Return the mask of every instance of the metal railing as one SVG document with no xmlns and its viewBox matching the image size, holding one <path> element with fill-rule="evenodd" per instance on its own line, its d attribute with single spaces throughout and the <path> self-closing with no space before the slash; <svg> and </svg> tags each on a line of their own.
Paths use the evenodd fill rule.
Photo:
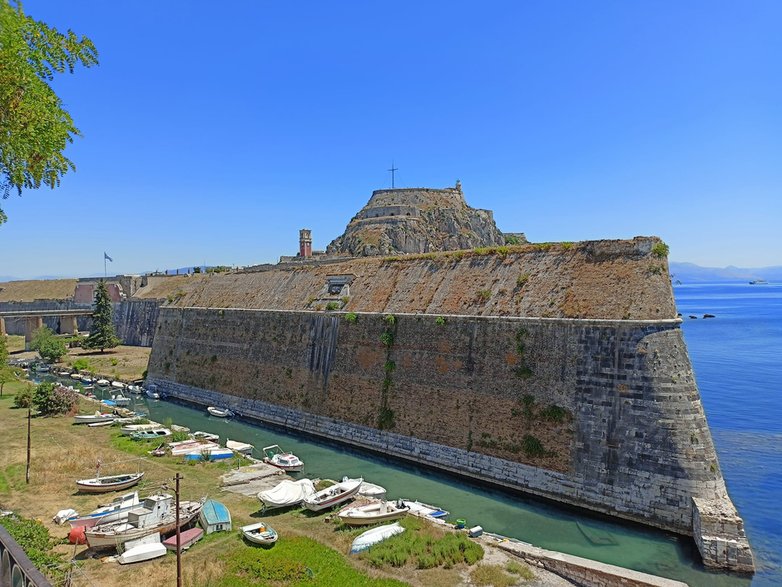
<svg viewBox="0 0 782 587">
<path fill-rule="evenodd" d="M 34 566 L 22 549 L 11 536 L 4 527 L 0 526 L 0 587 L 52 587 L 51 583 Z"/>
</svg>

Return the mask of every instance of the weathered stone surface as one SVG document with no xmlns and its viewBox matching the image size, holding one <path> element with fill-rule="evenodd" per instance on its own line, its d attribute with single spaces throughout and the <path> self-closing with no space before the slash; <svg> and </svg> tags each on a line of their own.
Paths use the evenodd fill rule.
<svg viewBox="0 0 782 587">
<path fill-rule="evenodd" d="M 334 240 L 327 248 L 327 255 L 368 256 L 466 249 L 504 244 L 504 237 L 495 224 L 492 211 L 476 209 L 467 206 L 460 185 L 453 188 L 438 189 L 424 188 L 408 188 L 375 191 L 368 203 L 349 223 L 344 234 Z"/>
</svg>

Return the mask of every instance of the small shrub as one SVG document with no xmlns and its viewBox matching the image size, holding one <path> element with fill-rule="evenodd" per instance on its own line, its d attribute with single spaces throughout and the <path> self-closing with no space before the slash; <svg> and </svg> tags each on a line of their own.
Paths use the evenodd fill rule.
<svg viewBox="0 0 782 587">
<path fill-rule="evenodd" d="M 335 301 L 331 301 L 327 303 L 325 307 L 326 311 L 334 311 L 340 309 L 340 303 Z"/>
<path fill-rule="evenodd" d="M 547 456 L 547 452 L 544 448 L 540 440 L 533 435 L 527 434 L 522 438 L 522 449 L 527 456 L 532 458 Z"/>
<path fill-rule="evenodd" d="M 79 358 L 73 362 L 73 368 L 79 371 L 85 370 L 85 371 L 90 369 L 90 364 L 88 359 L 84 358 Z"/>
<path fill-rule="evenodd" d="M 63 386 L 48 382 L 39 384 L 33 394 L 32 403 L 41 414 L 46 415 L 55 415 L 66 414 L 74 410 L 78 401 L 78 393 Z"/>
<path fill-rule="evenodd" d="M 487 289 L 482 289 L 477 292 L 478 299 L 484 302 L 489 300 L 491 297 L 491 291 Z"/>
<path fill-rule="evenodd" d="M 536 575 L 534 573 L 528 566 L 517 561 L 511 560 L 506 565 L 505 570 L 508 572 L 519 576 L 526 581 L 529 581 L 534 579 Z"/>
<path fill-rule="evenodd" d="M 446 320 L 443 316 L 439 316 L 435 319 L 435 323 L 439 326 L 442 326 L 446 324 Z"/>
<path fill-rule="evenodd" d="M 378 429 L 383 430 L 387 430 L 393 428 L 395 424 L 395 415 L 393 411 L 385 405 L 380 411 L 378 415 Z"/>
<path fill-rule="evenodd" d="M 505 235 L 504 240 L 506 245 L 517 245 L 522 244 L 520 240 L 517 236 L 513 235 Z"/>
<path fill-rule="evenodd" d="M 32 390 L 29 385 L 22 390 L 17 393 L 14 397 L 14 406 L 18 408 L 29 408 L 32 404 Z"/>
<path fill-rule="evenodd" d="M 393 333 L 389 331 L 385 331 L 380 335 L 380 339 L 383 344 L 387 347 L 391 347 L 394 341 L 394 337 Z"/>
<path fill-rule="evenodd" d="M 395 362 L 391 360 L 387 360 L 389 361 L 386 361 L 384 367 L 384 371 L 388 374 L 392 373 L 395 369 Z"/>
<path fill-rule="evenodd" d="M 540 411 L 540 418 L 546 421 L 552 422 L 559 423 L 563 422 L 566 418 L 568 414 L 567 410 L 559 406 L 552 404 Z"/>
<path fill-rule="evenodd" d="M 393 326 L 396 322 L 396 317 L 392 314 L 388 314 L 383 317 L 383 319 L 389 326 Z"/>
<path fill-rule="evenodd" d="M 516 283 L 517 287 L 521 288 L 522 287 L 528 282 L 529 278 L 529 274 L 527 273 L 523 273 L 517 278 Z"/>
<path fill-rule="evenodd" d="M 349 312 L 344 315 L 344 320 L 352 324 L 357 322 L 357 314 L 353 312 Z"/>
<path fill-rule="evenodd" d="M 572 248 L 573 247 L 573 243 L 571 242 L 562 242 L 561 244 L 561 248 L 564 250 L 568 250 Z"/>
<path fill-rule="evenodd" d="M 661 241 L 657 243 L 653 246 L 651 251 L 654 256 L 660 258 L 666 258 L 669 253 L 669 246 L 665 243 Z"/>
<path fill-rule="evenodd" d="M 502 587 L 510 587 L 516 584 L 517 578 L 506 573 L 501 566 L 497 565 L 482 564 L 478 566 L 470 573 L 470 577 L 472 584 L 479 586 Z"/>
<path fill-rule="evenodd" d="M 114 358 L 113 357 L 110 361 L 111 366 L 117 366 L 118 364 L 118 359 Z"/>
<path fill-rule="evenodd" d="M 349 296 L 342 296 L 340 299 L 344 307 L 345 304 L 346 306 L 349 301 Z"/>
</svg>

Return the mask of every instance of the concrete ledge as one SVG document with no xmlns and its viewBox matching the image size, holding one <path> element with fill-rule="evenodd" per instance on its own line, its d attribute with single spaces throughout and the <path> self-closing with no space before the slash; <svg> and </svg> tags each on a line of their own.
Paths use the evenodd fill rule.
<svg viewBox="0 0 782 587">
<path fill-rule="evenodd" d="M 533 565 L 540 566 L 583 587 L 687 587 L 686 583 L 587 559 L 559 552 L 546 550 L 526 543 L 491 534 L 485 534 L 478 540 L 488 545 L 499 548 L 524 560 Z"/>
</svg>

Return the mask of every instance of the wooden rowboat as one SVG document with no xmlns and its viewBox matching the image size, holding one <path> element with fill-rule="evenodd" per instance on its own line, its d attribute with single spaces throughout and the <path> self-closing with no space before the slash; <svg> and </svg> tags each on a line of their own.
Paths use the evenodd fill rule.
<svg viewBox="0 0 782 587">
<path fill-rule="evenodd" d="M 242 534 L 247 540 L 256 544 L 265 545 L 272 545 L 278 540 L 278 533 L 270 526 L 263 522 L 240 527 Z"/>
<path fill-rule="evenodd" d="M 81 492 L 88 493 L 102 493 L 123 490 L 139 483 L 144 474 L 144 472 L 129 474 L 124 474 L 87 479 L 77 480 L 76 485 Z"/>
</svg>

